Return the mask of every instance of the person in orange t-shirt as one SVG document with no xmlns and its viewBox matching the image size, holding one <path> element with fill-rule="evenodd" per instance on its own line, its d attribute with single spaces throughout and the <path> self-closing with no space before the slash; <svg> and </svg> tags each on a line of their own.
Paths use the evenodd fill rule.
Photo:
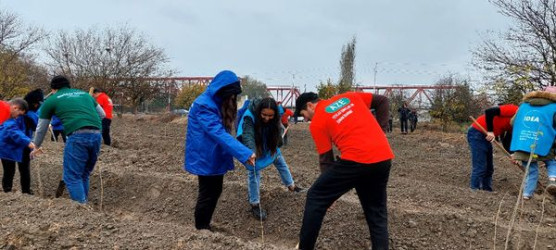
<svg viewBox="0 0 556 250">
<path fill-rule="evenodd" d="M 364 212 L 370 232 L 373 249 L 388 249 L 387 195 L 386 190 L 392 160 L 394 156 L 385 134 L 388 126 L 389 108 L 388 99 L 384 96 L 358 92 L 350 92 L 338 95 L 326 100 L 320 100 L 317 94 L 310 92 L 299 95 L 296 101 L 295 117 L 302 115 L 305 119 L 311 121 L 310 131 L 319 154 L 319 162 L 321 174 L 308 191 L 300 237 L 299 249 L 314 249 L 315 245 L 326 211 L 337 199 L 350 190 L 355 188 Z M 338 160 L 334 160 L 333 145 L 341 152 Z M 371 108 L 376 110 L 376 120 L 371 112 Z"/>
<path fill-rule="evenodd" d="M 479 124 L 474 123 L 468 128 L 467 138 L 471 153 L 472 161 L 472 165 L 470 187 L 473 190 L 478 190 L 493 191 L 492 186 L 492 178 L 494 170 L 493 161 L 493 150 L 491 142 L 498 136 L 502 135 L 504 132 L 511 131 L 512 127 L 510 123 L 511 118 L 515 115 L 519 107 L 511 103 L 491 108 L 485 110 L 485 114 L 477 118 L 477 123 Z M 487 130 L 487 135 L 484 134 L 478 124 Z"/>
<path fill-rule="evenodd" d="M 103 109 L 106 115 L 106 117 L 102 119 L 102 137 L 105 145 L 106 145 L 110 146 L 111 144 L 110 129 L 112 117 L 113 105 L 112 101 L 107 94 L 103 92 L 100 89 L 96 88 L 93 91 L 93 96 L 97 102 Z"/>
<path fill-rule="evenodd" d="M 0 124 L 2 124 L 2 123 L 10 118 L 10 113 L 11 115 L 10 109 L 10 105 L 8 102 L 0 100 Z"/>
<path fill-rule="evenodd" d="M 289 120 L 292 115 L 293 117 L 293 111 L 287 108 L 283 107 L 281 103 L 278 103 L 280 112 L 281 111 L 282 112 L 280 120 L 281 120 L 281 123 L 284 127 L 285 130 L 289 127 Z M 283 136 L 283 146 L 287 146 L 288 142 L 288 132 L 287 129 L 286 132 Z"/>
</svg>

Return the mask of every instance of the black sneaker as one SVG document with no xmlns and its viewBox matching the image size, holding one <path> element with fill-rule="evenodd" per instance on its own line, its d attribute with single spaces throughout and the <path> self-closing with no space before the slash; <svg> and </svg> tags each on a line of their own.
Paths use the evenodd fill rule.
<svg viewBox="0 0 556 250">
<path fill-rule="evenodd" d="M 295 185 L 293 189 L 288 188 L 290 192 L 301 193 L 303 193 L 307 191 L 307 189 L 300 187 L 296 185 Z"/>
<path fill-rule="evenodd" d="M 258 205 L 252 205 L 251 207 L 251 211 L 254 217 L 258 220 L 266 220 L 267 215 L 265 210 L 263 209 L 257 204 Z"/>
</svg>

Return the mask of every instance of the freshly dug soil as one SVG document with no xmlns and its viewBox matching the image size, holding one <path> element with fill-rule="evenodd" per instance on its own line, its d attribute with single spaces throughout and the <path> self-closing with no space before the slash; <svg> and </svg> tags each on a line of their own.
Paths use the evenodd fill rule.
<svg viewBox="0 0 556 250">
<path fill-rule="evenodd" d="M 268 219 L 262 224 L 251 216 L 247 199 L 247 178 L 245 169 L 236 162 L 236 170 L 225 175 L 223 192 L 213 218 L 214 232 L 194 230 L 193 213 L 197 195 L 197 179 L 183 170 L 186 119 L 180 118 L 171 122 L 169 117 L 160 118 L 124 116 L 113 120 L 112 127 L 113 147 L 103 146 L 97 165 L 91 177 L 90 202 L 86 205 L 79 205 L 69 200 L 67 193 L 59 199 L 53 197 L 62 173 L 62 159 L 63 143 L 45 142 L 46 153 L 32 162 L 32 185 L 35 195 L 22 195 L 19 191 L 0 194 L 0 246 L 4 249 L 84 248 L 97 249 L 135 249 L 139 248 L 160 249 L 293 249 L 298 240 L 306 194 L 290 193 L 282 184 L 275 168 L 269 167 L 262 172 L 261 204 L 268 213 Z M 413 133 L 404 136 L 397 131 L 387 136 L 396 155 L 393 162 L 388 189 L 389 225 L 392 249 L 503 249 L 506 243 L 510 249 L 556 249 L 556 203 L 554 198 L 540 192 L 532 200 L 520 203 L 514 211 L 523 174 L 499 152 L 495 152 L 495 167 L 494 192 L 472 192 L 468 187 L 470 171 L 470 155 L 464 133 L 445 133 L 418 129 Z M 349 191 L 327 213 L 317 243 L 317 249 L 368 249 L 370 245 L 369 232 L 355 191 Z M 282 151 L 297 184 L 308 188 L 319 175 L 318 158 L 306 123 L 297 123 L 289 131 L 289 143 Z M 20 190 L 17 174 L 13 190 Z M 546 181 L 546 170 L 542 168 L 541 180 Z M 513 229 L 507 238 L 509 226 Z"/>
</svg>

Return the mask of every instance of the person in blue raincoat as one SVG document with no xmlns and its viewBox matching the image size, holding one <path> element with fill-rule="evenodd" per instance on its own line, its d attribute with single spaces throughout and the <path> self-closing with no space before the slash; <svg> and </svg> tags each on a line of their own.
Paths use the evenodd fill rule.
<svg viewBox="0 0 556 250">
<path fill-rule="evenodd" d="M 35 145 L 31 141 L 30 136 L 26 135 L 26 129 L 24 125 L 23 116 L 27 111 L 29 106 L 25 100 L 21 99 L 15 99 L 9 102 L 12 107 L 10 114 L 10 118 L 0 125 L 0 158 L 2 163 L 3 169 L 2 187 L 4 192 L 11 192 L 15 173 L 15 165 L 16 161 L 18 164 L 22 189 L 22 193 L 31 194 L 30 186 L 29 149 L 34 149 Z"/>
<path fill-rule="evenodd" d="M 299 193 L 306 190 L 301 188 L 295 184 L 290 171 L 281 153 L 280 148 L 283 143 L 282 137 L 284 130 L 281 124 L 281 117 L 279 107 L 274 99 L 270 98 L 265 98 L 253 100 L 250 106 L 243 114 L 239 122 L 237 133 L 237 139 L 256 153 L 257 157 L 255 166 L 245 165 L 248 172 L 248 190 L 249 202 L 251 206 L 251 211 L 254 217 L 260 220 L 266 219 L 266 211 L 260 207 L 260 194 L 261 170 L 273 164 L 279 172 L 282 182 L 290 191 Z"/>
<path fill-rule="evenodd" d="M 222 190 L 223 175 L 234 168 L 233 158 L 249 165 L 254 165 L 256 156 L 252 151 L 234 138 L 231 134 L 237 114 L 237 95 L 241 93 L 240 81 L 234 72 L 226 70 L 216 75 L 206 89 L 193 103 L 189 112 L 185 148 L 185 156 L 184 167 L 187 172 L 198 176 L 198 196 L 195 211 L 195 226 L 198 230 L 205 229 L 211 230 L 210 222 Z"/>
</svg>

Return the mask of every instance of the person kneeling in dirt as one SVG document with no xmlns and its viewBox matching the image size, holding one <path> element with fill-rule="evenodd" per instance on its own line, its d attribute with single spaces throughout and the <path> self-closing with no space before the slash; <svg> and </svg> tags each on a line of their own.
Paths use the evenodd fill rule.
<svg viewBox="0 0 556 250">
<path fill-rule="evenodd" d="M 546 190 L 551 194 L 556 196 L 556 163 L 555 159 L 556 141 L 556 87 L 548 87 L 543 91 L 537 91 L 531 92 L 525 95 L 523 102 L 520 106 L 513 120 L 513 135 L 510 148 L 514 152 L 513 159 L 522 161 L 523 166 L 527 166 L 531 153 L 539 157 L 533 157 L 530 164 L 526 183 L 523 193 L 523 198 L 527 200 L 532 197 L 537 185 L 539 175 L 538 170 L 538 162 L 543 161 L 547 168 L 549 181 Z"/>
<path fill-rule="evenodd" d="M 239 142 L 231 135 L 237 112 L 237 95 L 241 93 L 240 81 L 234 72 L 225 70 L 216 75 L 203 93 L 195 99 L 188 115 L 188 120 L 185 147 L 185 156 L 184 167 L 187 172 L 198 176 L 198 195 L 195 210 L 195 226 L 197 230 L 206 229 L 211 230 L 210 222 L 222 190 L 224 173 L 234 169 L 233 157 L 249 165 L 255 165 L 255 155 L 250 149 Z"/>
<path fill-rule="evenodd" d="M 55 76 L 50 83 L 52 93 L 50 97 L 46 99 L 41 108 L 39 116 L 39 121 L 34 141 L 38 148 L 42 143 L 47 132 L 51 117 L 55 115 L 60 118 L 67 134 L 67 139 L 64 151 L 63 162 L 63 180 L 65 183 L 71 199 L 80 203 L 86 203 L 88 199 L 89 183 L 89 177 L 96 163 L 100 149 L 101 141 L 101 120 L 105 115 L 101 106 L 86 92 L 76 89 L 71 89 L 69 80 L 63 76 Z M 36 148 L 31 154 L 36 156 L 38 152 Z"/>
<path fill-rule="evenodd" d="M 2 187 L 4 192 L 11 192 L 15 173 L 15 163 L 17 162 L 20 175 L 21 188 L 22 193 L 31 194 L 30 185 L 30 166 L 29 154 L 26 148 L 33 149 L 35 148 L 35 144 L 31 142 L 31 138 L 26 134 L 18 118 L 22 118 L 22 117 L 28 109 L 28 105 L 25 100 L 18 98 L 9 102 L 9 110 L 10 118 L 2 123 L 0 126 L 0 158 L 2 163 L 3 169 Z"/>
<path fill-rule="evenodd" d="M 505 104 L 485 110 L 485 114 L 477 118 L 477 123 L 473 123 L 469 128 L 467 134 L 467 138 L 471 153 L 472 159 L 472 167 L 470 185 L 471 190 L 478 190 L 493 191 L 492 186 L 492 178 L 494 170 L 493 161 L 493 150 L 491 142 L 498 136 L 502 135 L 503 133 L 512 129 L 510 122 L 511 118 L 517 113 L 518 106 L 511 104 Z M 486 137 L 483 133 L 481 127 L 486 129 L 487 132 Z"/>
<path fill-rule="evenodd" d="M 299 96 L 296 101 L 295 118 L 301 114 L 306 120 L 311 120 L 310 130 L 318 152 L 321 174 L 308 191 L 301 230 L 299 249 L 314 249 L 323 218 L 331 205 L 344 194 L 353 188 L 355 188 L 364 212 L 370 232 L 373 249 L 388 249 L 387 195 L 386 191 L 392 160 L 394 156 L 385 134 L 388 125 L 389 107 L 388 99 L 384 96 L 358 92 L 350 92 L 337 95 L 327 100 L 320 100 L 317 94 L 310 92 Z M 337 147 L 341 154 L 339 160 L 334 161 L 333 144 Z M 377 119 L 369 112 L 369 108 L 375 108 Z"/>
<path fill-rule="evenodd" d="M 260 220 L 265 220 L 267 215 L 265 211 L 260 206 L 260 200 L 261 170 L 272 164 L 274 164 L 280 175 L 283 184 L 292 192 L 302 192 L 306 190 L 295 185 L 289 169 L 281 153 L 280 148 L 282 144 L 282 137 L 284 130 L 280 123 L 281 121 L 277 104 L 271 97 L 258 100 L 253 100 L 249 108 L 245 111 L 238 124 L 237 135 L 238 140 L 255 152 L 257 156 L 255 166 L 245 165 L 248 172 L 248 186 L 249 200 L 253 216 Z"/>
</svg>

